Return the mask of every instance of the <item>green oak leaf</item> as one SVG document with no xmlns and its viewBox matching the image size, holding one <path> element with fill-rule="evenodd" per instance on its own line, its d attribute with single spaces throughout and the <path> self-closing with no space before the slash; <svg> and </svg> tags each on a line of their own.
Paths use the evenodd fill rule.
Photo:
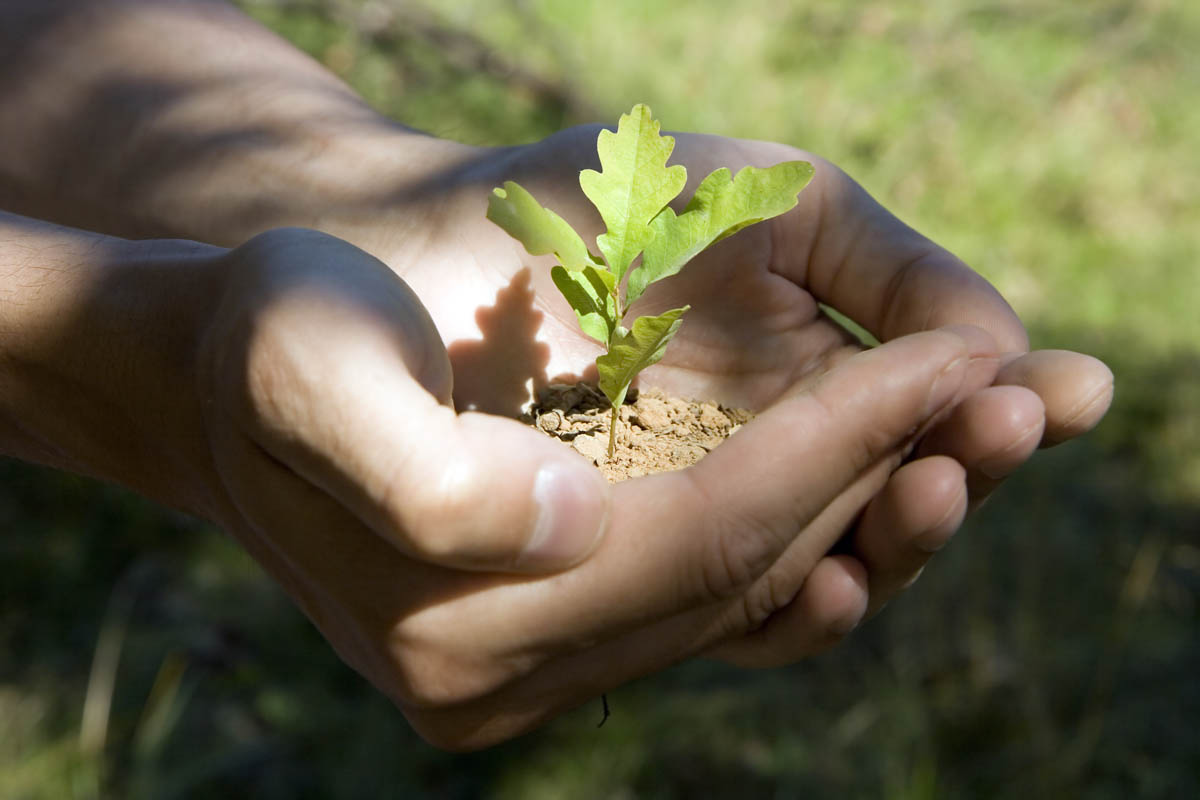
<svg viewBox="0 0 1200 800">
<path fill-rule="evenodd" d="M 597 146 L 603 172 L 585 170 L 580 173 L 581 188 L 600 213 L 608 230 L 597 238 L 597 245 L 619 284 L 629 266 L 655 235 L 649 223 L 685 187 L 686 169 L 680 165 L 665 167 L 674 146 L 673 137 L 659 135 L 660 124 L 651 117 L 650 109 L 641 103 L 620 119 L 617 131 L 604 130 L 599 134 Z"/>
<path fill-rule="evenodd" d="M 513 181 L 505 181 L 503 188 L 495 188 L 490 196 L 486 217 L 522 243 L 531 255 L 555 254 L 563 266 L 569 270 L 581 270 L 586 266 L 597 263 L 588 251 L 584 241 L 568 223 L 552 211 L 541 206 L 528 191 Z"/>
<path fill-rule="evenodd" d="M 618 329 L 607 352 L 596 359 L 599 376 L 599 387 L 609 399 L 615 410 L 622 404 L 633 378 L 643 369 L 657 362 L 662 358 L 668 344 L 681 326 L 681 317 L 691 306 L 671 310 L 656 316 L 643 316 L 636 319 L 631 330 Z"/>
<path fill-rule="evenodd" d="M 785 213 L 797 204 L 797 194 L 809 183 L 814 171 L 809 162 L 791 161 L 764 168 L 744 167 L 731 180 L 729 168 L 718 169 L 705 178 L 681 215 L 677 216 L 671 208 L 665 208 L 650 224 L 656 235 L 646 246 L 641 265 L 631 273 L 628 284 L 627 303 L 633 303 L 650 283 L 675 274 L 694 257 L 710 245 L 752 224 Z"/>
<path fill-rule="evenodd" d="M 551 271 L 552 280 L 573 309 L 584 333 L 603 344 L 607 345 L 618 325 L 616 303 L 614 295 L 615 277 L 608 271 L 589 265 L 578 271 L 569 271 L 560 266 L 553 267 Z"/>
</svg>

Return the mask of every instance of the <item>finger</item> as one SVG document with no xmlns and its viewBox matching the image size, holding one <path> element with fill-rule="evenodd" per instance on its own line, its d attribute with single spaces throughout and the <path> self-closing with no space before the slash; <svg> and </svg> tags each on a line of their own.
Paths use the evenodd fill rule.
<svg viewBox="0 0 1200 800">
<path fill-rule="evenodd" d="M 1039 350 L 1009 358 L 996 376 L 996 384 L 1026 387 L 1038 395 L 1045 407 L 1045 428 L 1040 445 L 1047 447 L 1063 442 L 1087 432 L 1097 425 L 1111 405 L 1114 391 L 1114 378 L 1110 369 L 1102 362 L 1090 356 L 1064 350 Z"/>
<path fill-rule="evenodd" d="M 269 256 L 287 265 L 282 275 L 269 274 L 242 294 L 256 296 L 260 309 L 250 316 L 244 351 L 224 365 L 228 374 L 221 390 L 235 393 L 231 404 L 242 428 L 271 455 L 342 503 L 379 535 L 410 556 L 433 563 L 469 569 L 531 572 L 559 570 L 580 560 L 596 545 L 607 514 L 609 491 L 601 476 L 576 453 L 514 421 L 477 414 L 457 415 L 439 400 L 449 398 L 449 365 L 435 328 L 416 296 L 382 263 L 334 238 L 314 234 L 299 251 L 289 238 Z M 295 263 L 315 265 L 298 272 Z"/>
<path fill-rule="evenodd" d="M 874 491 L 879 489 L 920 424 L 957 398 L 969 361 L 966 342 L 949 332 L 933 332 L 906 338 L 848 359 L 829 372 L 808 394 L 786 398 L 756 418 L 690 470 L 650 476 L 615 486 L 608 532 L 592 556 L 567 573 L 542 579 L 518 594 L 482 590 L 460 600 L 454 623 L 461 636 L 497 650 L 523 655 L 542 653 L 553 632 L 570 631 L 573 638 L 609 638 L 697 608 L 726 602 L 748 590 L 784 552 L 794 547 L 799 559 L 809 558 L 804 573 L 837 539 Z M 885 462 L 885 471 L 869 494 L 847 505 L 838 524 L 820 525 L 808 536 L 805 528 L 861 478 Z M 498 630 L 488 610 L 503 601 L 510 620 Z"/>
<path fill-rule="evenodd" d="M 919 424 L 956 399 L 970 361 L 964 340 L 948 332 L 930 332 L 898 341 L 843 361 L 806 394 L 789 397 L 762 413 L 692 469 L 625 482 L 615 488 L 609 532 L 593 556 L 562 579 L 566 600 L 551 607 L 538 606 L 532 593 L 520 614 L 530 631 L 519 639 L 536 640 L 540 631 L 573 628 L 581 635 L 611 633 L 734 597 L 752 586 L 818 516 L 863 475 L 885 461 L 897 460 Z M 795 547 L 820 555 L 830 548 L 844 529 L 844 523 L 822 527 Z M 588 608 L 588 628 L 580 628 L 579 608 Z"/>
<path fill-rule="evenodd" d="M 930 456 L 906 465 L 893 474 L 886 487 L 870 502 L 857 527 L 852 552 L 865 564 L 870 580 L 869 616 L 915 580 L 934 552 L 942 547 L 960 526 L 968 507 L 967 472 L 957 460 L 944 456 Z M 971 467 L 972 496 L 976 505 L 1006 476 L 1032 455 L 1041 431 L 1042 407 L 1036 395 L 1009 387 L 986 390 L 966 400 L 922 442 L 921 452 L 946 450 Z M 746 666 L 788 663 L 818 650 L 822 642 L 835 641 L 837 631 L 829 631 L 803 617 L 795 617 L 794 628 L 784 633 L 779 626 L 780 611 L 767 624 L 768 633 L 755 633 L 729 643 L 716 652 L 719 656 Z M 791 551 L 773 567 L 771 575 L 777 578 Z M 1103 390 L 1082 393 L 1100 396 L 1103 404 Z M 1076 407 L 1085 408 L 1090 404 L 1075 402 Z"/>
<path fill-rule="evenodd" d="M 899 454 L 894 458 L 881 460 L 862 474 L 825 507 L 755 584 L 727 607 L 711 626 L 708 639 L 727 643 L 721 648 L 721 657 L 735 659 L 743 666 L 768 666 L 792 661 L 823 649 L 852 625 L 829 630 L 824 616 L 814 620 L 788 615 L 792 629 L 785 633 L 775 626 L 768 636 L 757 635 L 759 631 L 774 626 L 773 621 L 795 603 L 797 598 L 809 591 L 813 570 L 829 556 L 832 544 L 842 541 L 860 517 L 865 507 L 883 490 L 900 461 Z M 809 596 L 808 603 L 818 602 L 821 598 Z M 860 617 L 866 601 L 855 617 Z M 856 553 L 854 563 L 860 563 Z"/>
<path fill-rule="evenodd" d="M 468 704 L 432 708 L 401 705 L 408 720 L 423 737 L 440 746 L 461 750 L 479 749 L 531 730 L 565 711 L 633 679 L 660 670 L 695 652 L 709 640 L 711 620 L 698 611 L 581 651 L 548 661 L 533 671 Z M 860 621 L 867 604 L 867 578 L 863 566 L 850 556 L 833 556 L 819 560 L 796 600 L 760 631 L 709 651 L 707 655 L 747 667 L 765 667 L 789 663 L 834 645 Z"/>
<path fill-rule="evenodd" d="M 752 602 L 751 633 L 731 639 L 714 652 L 717 656 L 743 666 L 773 666 L 793 662 L 831 646 L 847 634 L 865 614 L 871 614 L 914 580 L 928 558 L 958 527 L 966 508 L 962 468 L 949 457 L 915 461 L 890 474 L 890 469 L 880 470 L 873 481 L 869 475 L 841 495 L 811 527 L 828 526 L 832 531 L 843 532 L 858 518 L 851 560 L 863 574 L 862 603 L 852 607 L 845 593 L 833 590 L 826 597 L 824 584 L 812 582 L 812 570 L 829 559 L 820 552 L 806 552 L 795 543 L 747 597 L 751 599 L 729 613 L 747 615 L 744 607 Z M 819 605 L 826 610 L 813 616 L 808 613 Z"/>
<path fill-rule="evenodd" d="M 471 751 L 519 735 L 586 701 L 638 677 L 657 672 L 700 651 L 712 640 L 712 613 L 698 610 L 588 648 L 548 660 L 533 670 L 468 703 L 434 708 L 399 704 L 412 725 L 425 739 L 444 747 Z M 757 633 L 708 650 L 706 655 L 746 667 L 768 667 L 789 663 L 837 644 L 860 620 L 867 606 L 867 579 L 864 567 L 849 555 L 821 558 L 795 601 Z"/>
<path fill-rule="evenodd" d="M 1017 386 L 992 386 L 968 397 L 924 437 L 917 450 L 918 456 L 941 454 L 956 459 L 966 470 L 966 482 L 972 507 L 979 505 L 1005 478 L 1031 457 L 1041 440 L 1045 421 L 1045 410 L 1039 396 L 1027 389 Z"/>
<path fill-rule="evenodd" d="M 867 612 L 869 599 L 869 578 L 867 568 L 856 558 L 845 554 L 822 557 L 814 566 L 796 597 L 768 619 L 762 628 L 712 649 L 708 655 L 745 668 L 768 668 L 790 664 L 828 649 L 841 641 L 859 624 Z"/>
<path fill-rule="evenodd" d="M 844 555 L 821 557 L 823 553 L 851 523 L 886 481 L 893 465 L 884 459 L 856 478 L 829 503 L 764 576 L 745 594 L 716 603 L 703 603 L 662 620 L 649 619 L 624 633 L 598 632 L 578 624 L 595 616 L 573 604 L 571 587 L 595 596 L 602 609 L 629 608 L 639 596 L 603 597 L 581 580 L 581 573 L 602 568 L 611 548 L 618 546 L 621 537 L 613 533 L 598 553 L 572 573 L 569 587 L 560 586 L 555 606 L 576 608 L 573 639 L 592 643 L 584 651 L 563 650 L 536 658 L 525 657 L 520 662 L 535 665 L 531 671 L 497 687 L 496 691 L 456 708 L 406 707 L 405 713 L 422 734 L 434 741 L 472 748 L 510 737 L 537 725 L 565 709 L 635 677 L 651 673 L 700 650 L 742 666 L 763 667 L 793 662 L 834 645 L 861 620 L 869 604 L 867 570 L 857 558 Z M 514 617 L 529 622 L 537 616 L 537 609 L 520 607 L 519 600 L 505 605 Z M 503 627 L 504 641 L 491 642 L 494 647 L 505 647 L 522 638 L 511 625 Z M 632 554 L 641 562 L 653 561 L 646 551 L 653 542 L 639 539 Z M 657 581 L 644 582 L 640 594 L 652 593 L 665 575 L 660 570 Z M 532 627 L 544 637 L 554 624 L 542 618 Z M 473 642 L 492 641 L 483 630 L 468 635 Z M 609 579 L 620 579 L 627 567 L 618 566 Z M 546 578 L 543 583 L 567 582 L 566 576 Z M 459 608 L 459 617 L 469 620 L 475 616 Z M 944 462 L 961 471 L 952 459 Z"/>
<path fill-rule="evenodd" d="M 790 544 L 778 562 L 743 595 L 716 601 L 701 592 L 695 604 L 659 618 L 642 611 L 640 625 L 610 625 L 601 630 L 587 626 L 600 612 L 628 614 L 642 597 L 652 593 L 672 577 L 659 558 L 647 552 L 669 531 L 655 525 L 653 537 L 637 536 L 625 541 L 628 551 L 618 551 L 623 539 L 615 530 L 596 554 L 569 575 L 549 577 L 504 604 L 512 619 L 522 621 L 528 630 L 520 634 L 512 624 L 502 626 L 502 641 L 486 629 L 463 631 L 477 615 L 459 606 L 456 628 L 471 641 L 509 654 L 502 661 L 533 665 L 531 670 L 456 708 L 405 705 L 405 713 L 423 735 L 442 744 L 472 748 L 518 734 L 585 699 L 725 641 L 710 654 L 747 666 L 766 666 L 792 661 L 835 644 L 862 617 L 867 605 L 867 579 L 863 565 L 850 556 L 821 557 L 886 481 L 899 456 L 881 460 L 851 481 Z M 569 626 L 571 640 L 589 643 L 581 652 L 569 647 L 546 652 L 544 642 L 561 623 Z M 678 510 L 683 507 L 663 490 L 669 475 L 624 484 L 617 490 L 656 484 L 661 507 Z M 656 573 L 634 576 L 641 588 L 632 589 L 618 584 L 631 569 L 656 565 Z M 541 609 L 523 603 L 550 585 L 554 603 L 543 601 Z M 587 571 L 609 570 L 602 587 L 589 586 Z M 573 618 L 547 619 L 545 610 L 574 608 Z M 638 563 L 630 567 L 618 559 L 625 554 Z M 508 650 L 524 639 L 528 648 Z M 703 534 L 693 527 L 690 539 Z M 766 621 L 766 628 L 746 634 Z"/>
<path fill-rule="evenodd" d="M 775 223 L 782 231 L 783 246 L 776 248 L 777 270 L 809 289 L 821 301 L 851 317 L 883 342 L 914 332 L 967 322 L 985 329 L 1005 351 L 1022 352 L 1028 350 L 1028 336 L 1013 309 L 989 283 L 960 260 L 897 219 L 846 174 L 828 161 L 813 157 L 815 174 L 811 185 L 801 194 L 798 208 Z"/>
<path fill-rule="evenodd" d="M 931 456 L 908 463 L 895 472 L 884 489 L 873 499 L 864 512 L 853 536 L 853 551 L 862 561 L 869 575 L 870 597 L 868 614 L 875 613 L 900 592 L 914 582 L 933 554 L 945 545 L 962 524 L 967 508 L 966 471 L 956 460 L 945 456 Z"/>
<path fill-rule="evenodd" d="M 814 566 L 828 551 L 831 543 L 843 537 L 852 524 L 893 478 L 892 472 L 899 462 L 883 460 L 865 471 L 818 515 L 808 526 L 804 535 L 793 541 L 768 571 L 730 612 L 725 624 L 736 636 L 740 631 L 756 629 L 790 603 L 797 592 L 801 590 Z M 995 375 L 994 341 L 981 330 L 972 326 L 952 326 L 944 331 L 952 331 L 964 340 L 969 354 L 959 396 L 968 396 L 991 384 Z M 768 646 L 761 637 L 747 643 L 742 662 L 760 660 L 771 664 L 800 658 L 804 653 L 819 650 L 830 637 L 827 631 L 809 628 L 802 632 L 794 632 L 785 637 L 774 637 Z M 789 649 L 782 653 L 772 653 L 771 648 L 783 641 L 789 642 Z M 919 437 L 933 420 L 922 426 L 913 437 Z M 924 488 L 909 481 L 907 485 L 917 491 Z M 809 639 L 816 630 L 817 639 Z"/>
<path fill-rule="evenodd" d="M 362 523 L 348 508 L 265 452 L 253 440 L 229 425 L 216 431 L 221 472 L 244 490 L 237 498 L 239 517 L 224 525 L 281 585 L 338 653 L 339 657 L 396 702 L 408 706 L 432 705 L 488 694 L 526 669 L 515 659 L 495 658 L 484 642 L 454 636 L 454 598 L 510 580 L 512 576 L 452 570 L 409 558 Z M 412 624 L 412 620 L 441 614 L 427 628 Z M 490 616 L 495 627 L 503 628 L 503 613 Z"/>
<path fill-rule="evenodd" d="M 791 545 L 796 536 L 863 474 L 904 449 L 917 427 L 956 400 L 971 363 L 966 341 L 952 333 L 941 331 L 910 337 L 851 357 L 826 374 L 808 393 L 783 398 L 699 464 L 689 475 L 701 496 L 712 501 L 701 508 L 704 518 L 690 520 L 708 549 L 692 568 L 713 599 L 734 595 L 747 588 Z M 814 544 L 823 553 L 832 541 Z"/>
<path fill-rule="evenodd" d="M 787 398 L 752 421 L 694 468 L 626 482 L 615 487 L 610 528 L 594 554 L 568 572 L 525 581 L 515 590 L 513 577 L 456 597 L 452 612 L 432 606 L 407 622 L 395 642 L 403 650 L 451 626 L 457 638 L 510 664 L 540 664 L 551 658 L 566 658 L 573 666 L 558 703 L 572 702 L 571 687 L 588 684 L 579 671 L 594 668 L 569 654 L 628 636 L 617 663 L 609 659 L 606 676 L 645 674 L 730 634 L 731 607 L 743 604 L 742 596 L 786 549 L 811 559 L 805 572 L 831 547 L 901 457 L 909 439 L 923 422 L 956 399 L 968 370 L 968 344 L 950 332 L 932 332 L 902 339 L 843 361 L 806 395 Z M 841 497 L 872 483 L 869 491 L 840 503 Z M 502 606 L 506 612 L 499 621 L 494 609 Z"/>
</svg>

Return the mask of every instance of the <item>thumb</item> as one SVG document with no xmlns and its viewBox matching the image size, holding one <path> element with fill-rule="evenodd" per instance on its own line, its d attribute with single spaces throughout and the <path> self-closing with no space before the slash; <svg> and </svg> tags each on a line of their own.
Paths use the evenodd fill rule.
<svg viewBox="0 0 1200 800">
<path fill-rule="evenodd" d="M 448 405 L 449 388 L 433 386 L 409 369 L 415 360 L 424 366 L 447 357 L 435 330 L 427 340 L 436 351 L 414 360 L 409 352 L 399 359 L 390 348 L 370 346 L 368 330 L 351 356 L 343 352 L 331 370 L 348 370 L 344 377 L 334 377 L 317 401 L 326 407 L 315 414 L 339 419 L 334 440 L 323 443 L 328 462 L 307 461 L 313 468 L 307 477 L 327 490 L 383 538 L 414 558 L 444 566 L 485 571 L 547 572 L 565 569 L 587 556 L 597 544 L 608 517 L 610 487 L 598 471 L 577 453 L 512 419 L 472 412 L 458 414 Z M 448 364 L 433 373 L 449 375 Z"/>
<path fill-rule="evenodd" d="M 360 516 L 382 535 L 403 550 L 425 560 L 459 568 L 524 572 L 557 571 L 580 561 L 596 547 L 609 516 L 610 487 L 597 470 L 572 451 L 512 420 L 476 413 L 459 414 L 410 392 L 407 402 L 393 406 L 381 429 L 363 433 L 377 443 L 382 435 L 401 443 L 390 456 L 375 447 L 375 463 L 363 464 L 363 477 L 377 489 L 359 505 Z"/>
<path fill-rule="evenodd" d="M 573 625 L 578 635 L 595 637 L 675 615 L 681 649 L 733 631 L 744 634 L 747 620 L 761 620 L 755 609 L 777 610 L 791 601 L 818 559 L 828 551 L 876 491 L 923 425 L 956 402 L 974 381 L 990 383 L 991 375 L 971 376 L 972 361 L 987 355 L 953 331 L 942 330 L 906 336 L 842 361 L 807 391 L 784 398 L 752 420 L 693 467 L 615 485 L 609 534 L 613 539 L 559 586 L 561 603 L 536 605 L 536 595 L 513 598 L 510 611 L 532 629 L 550 630 Z M 729 608 L 743 613 L 743 623 L 713 623 L 713 602 L 737 598 Z M 665 652 L 671 637 L 658 628 L 643 652 Z M 638 664 L 638 646 L 626 641 L 621 650 L 625 665 Z M 590 609 L 585 622 L 567 618 L 581 607 Z"/>
<path fill-rule="evenodd" d="M 408 370 L 413 359 L 400 357 L 384 340 L 392 331 L 379 331 L 359 320 L 360 330 L 353 336 L 351 320 L 339 324 L 338 339 L 353 343 L 326 354 L 330 360 L 313 374 L 321 375 L 321 385 L 308 388 L 305 418 L 333 423 L 296 426 L 301 440 L 285 444 L 285 460 L 309 481 L 321 487 L 383 538 L 416 559 L 448 567 L 490 571 L 545 572 L 563 569 L 586 557 L 596 545 L 607 519 L 610 489 L 603 476 L 579 455 L 516 421 L 477 413 L 458 414 L 441 402 Z M 418 360 L 427 366 L 433 358 L 427 354 Z M 438 339 L 438 357 L 446 358 Z"/>
<path fill-rule="evenodd" d="M 238 268 L 235 299 L 216 328 L 221 332 L 215 392 L 241 432 L 281 464 L 328 495 L 382 537 L 413 558 L 448 567 L 495 571 L 544 572 L 566 568 L 592 552 L 607 521 L 610 489 L 602 476 L 576 453 L 512 420 L 478 414 L 456 415 L 449 405 L 451 374 L 446 351 L 431 318 L 412 290 L 382 263 L 341 241 L 308 232 L 289 231 L 261 237 L 230 254 Z"/>
<path fill-rule="evenodd" d="M 694 587 L 699 596 L 731 596 L 745 590 L 795 544 L 808 554 L 810 564 L 831 547 L 879 486 L 872 486 L 898 464 L 922 429 L 956 402 L 973 382 L 990 382 L 991 374 L 973 374 L 972 362 L 988 354 L 976 351 L 976 343 L 946 329 L 903 337 L 841 362 L 807 391 L 786 397 L 757 417 L 690 471 L 690 478 L 719 514 L 697 512 L 679 517 L 680 536 L 707 543 L 692 550 L 698 562 L 687 565 L 688 574 L 706 576 L 706 583 Z M 621 508 L 636 501 L 622 496 Z M 812 532 L 802 535 L 817 520 Z"/>
</svg>

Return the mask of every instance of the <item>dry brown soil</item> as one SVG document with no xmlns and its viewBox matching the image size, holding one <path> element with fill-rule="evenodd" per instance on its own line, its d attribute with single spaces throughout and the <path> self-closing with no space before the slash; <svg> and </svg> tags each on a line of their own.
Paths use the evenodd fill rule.
<svg viewBox="0 0 1200 800">
<path fill-rule="evenodd" d="M 552 384 L 539 391 L 536 404 L 524 415 L 524 420 L 547 435 L 564 442 L 595 463 L 611 483 L 653 473 L 681 469 L 696 463 L 754 415 L 742 409 L 731 409 L 709 402 L 695 402 L 667 395 L 656 390 L 640 392 L 631 389 L 624 405 L 620 410 L 616 450 L 612 460 L 607 457 L 611 411 L 607 398 L 594 385 L 580 384 Z"/>
</svg>

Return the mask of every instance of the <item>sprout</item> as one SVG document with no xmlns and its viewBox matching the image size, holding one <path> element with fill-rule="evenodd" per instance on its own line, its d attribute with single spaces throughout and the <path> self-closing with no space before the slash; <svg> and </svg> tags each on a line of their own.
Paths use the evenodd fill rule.
<svg viewBox="0 0 1200 800">
<path fill-rule="evenodd" d="M 560 263 L 552 268 L 552 279 L 577 315 L 581 330 L 607 348 L 596 360 L 600 388 L 612 405 L 608 456 L 613 458 L 619 409 L 634 378 L 643 369 L 661 360 L 689 305 L 634 319 L 628 328 L 623 324 L 630 305 L 654 282 L 678 273 L 691 259 L 712 244 L 752 224 L 783 214 L 797 204 L 797 195 L 811 179 L 814 170 L 809 162 L 791 161 L 764 168 L 744 167 L 734 177 L 726 167 L 714 171 L 703 180 L 681 215 L 667 206 L 683 189 L 688 174 L 682 165 L 666 166 L 674 145 L 673 137 L 660 135 L 660 123 L 652 118 L 648 107 L 640 104 L 621 117 L 616 131 L 602 130 L 596 143 L 603 171 L 582 170 L 579 185 L 600 213 L 608 230 L 596 238 L 597 256 L 566 221 L 541 205 L 523 188 L 511 180 L 493 191 L 486 216 L 519 241 L 533 255 L 555 254 Z M 640 254 L 641 265 L 630 268 Z"/>
</svg>

